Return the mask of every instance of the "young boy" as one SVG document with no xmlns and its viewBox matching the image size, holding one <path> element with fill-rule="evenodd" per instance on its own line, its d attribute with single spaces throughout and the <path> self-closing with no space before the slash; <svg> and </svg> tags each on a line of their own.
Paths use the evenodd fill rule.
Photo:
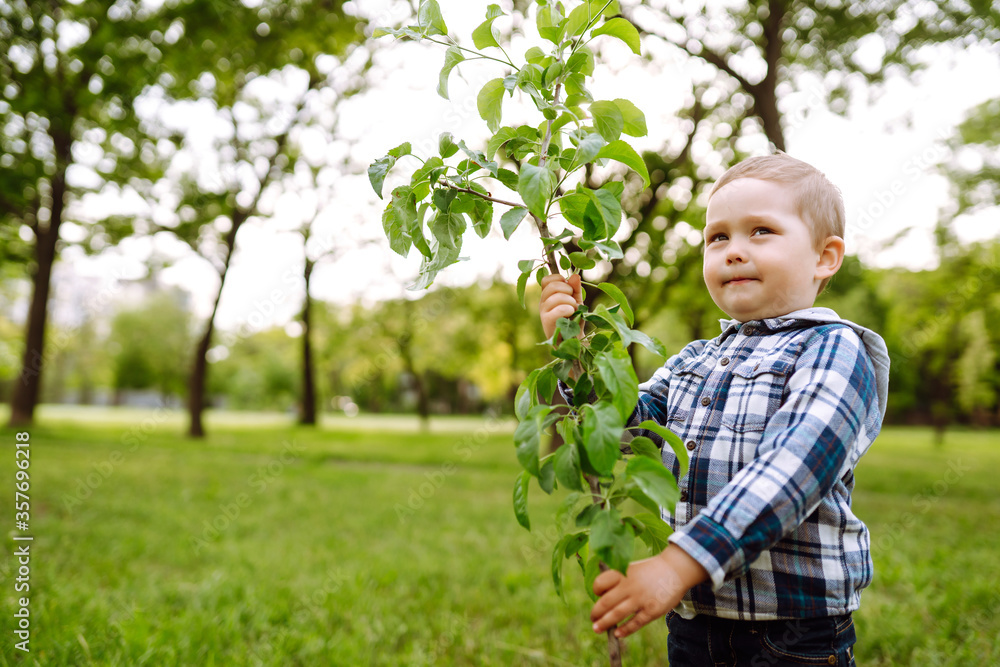
<svg viewBox="0 0 1000 667">
<path fill-rule="evenodd" d="M 666 613 L 670 665 L 854 665 L 852 612 L 860 606 L 860 591 L 870 583 L 873 569 L 868 528 L 850 511 L 855 466 L 878 433 L 885 410 L 889 361 L 885 344 L 877 334 L 813 304 L 819 292 L 842 265 L 845 210 L 839 192 L 817 169 L 784 154 L 747 159 L 726 172 L 711 191 L 704 232 L 704 281 L 714 301 L 728 316 L 717 339 L 693 341 L 640 386 L 639 402 L 629 425 L 653 418 L 684 440 L 691 462 L 683 478 L 671 448 L 663 447 L 662 461 L 678 479 L 681 495 L 674 514 L 662 513 L 674 529 L 668 548 L 657 556 L 631 564 L 627 576 L 611 570 L 597 577 L 593 588 L 600 597 L 590 615 L 597 633 L 620 625 L 615 634 L 622 638 Z M 548 276 L 543 282 L 540 313 L 546 336 L 552 336 L 558 318 L 571 316 L 580 298 L 579 276 Z"/>
</svg>

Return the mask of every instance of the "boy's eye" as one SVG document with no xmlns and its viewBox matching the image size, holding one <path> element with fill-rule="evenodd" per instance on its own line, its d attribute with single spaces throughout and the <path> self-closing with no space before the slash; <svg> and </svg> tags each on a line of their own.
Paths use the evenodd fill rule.
<svg viewBox="0 0 1000 667">
<path fill-rule="evenodd" d="M 765 228 L 756 228 L 753 232 L 754 235 L 766 234 L 770 234 L 773 233 L 771 229 Z"/>
<path fill-rule="evenodd" d="M 708 238 L 708 242 L 711 243 L 717 241 L 724 240 L 728 239 L 726 235 L 721 233 L 716 234 L 712 235 Z"/>
</svg>

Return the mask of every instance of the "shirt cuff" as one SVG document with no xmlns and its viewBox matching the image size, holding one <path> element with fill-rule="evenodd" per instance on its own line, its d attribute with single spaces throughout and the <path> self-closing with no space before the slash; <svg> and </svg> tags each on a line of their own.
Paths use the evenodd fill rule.
<svg viewBox="0 0 1000 667">
<path fill-rule="evenodd" d="M 572 407 L 574 403 L 574 396 L 573 389 L 561 380 L 557 380 L 557 387 L 559 392 L 570 406 Z"/>
<path fill-rule="evenodd" d="M 682 549 L 704 567 L 710 576 L 713 591 L 717 591 L 725 581 L 727 573 L 739 568 L 743 559 L 743 551 L 725 528 L 713 520 L 703 515 L 698 515 L 689 523 L 680 528 L 669 537 L 668 541 Z"/>
</svg>

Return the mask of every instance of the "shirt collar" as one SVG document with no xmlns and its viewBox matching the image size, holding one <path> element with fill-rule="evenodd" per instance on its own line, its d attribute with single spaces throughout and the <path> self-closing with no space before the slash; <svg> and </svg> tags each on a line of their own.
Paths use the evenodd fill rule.
<svg viewBox="0 0 1000 667">
<path fill-rule="evenodd" d="M 818 315 L 828 315 L 834 318 L 838 317 L 834 311 L 826 308 L 812 308 L 799 310 L 772 318 L 767 318 L 759 320 L 741 321 L 734 319 L 719 319 L 722 332 L 717 340 L 721 344 L 728 336 L 740 333 L 747 335 L 765 335 L 785 330 L 801 327 L 804 321 L 813 323 Z"/>
</svg>

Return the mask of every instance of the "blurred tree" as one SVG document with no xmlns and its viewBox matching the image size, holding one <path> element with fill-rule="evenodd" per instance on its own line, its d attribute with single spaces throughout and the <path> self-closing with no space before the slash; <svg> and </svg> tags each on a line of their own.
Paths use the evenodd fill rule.
<svg viewBox="0 0 1000 667">
<path fill-rule="evenodd" d="M 12 425 L 31 424 L 39 393 L 41 372 L 46 359 L 45 336 L 52 267 L 63 245 L 62 234 L 67 224 L 80 224 L 85 250 L 96 251 L 133 233 L 128 219 L 88 220 L 73 207 L 88 193 L 102 192 L 112 184 L 147 169 L 142 159 L 151 148 L 141 137 L 133 110 L 133 100 L 162 72 L 160 62 L 172 39 L 173 11 L 170 7 L 88 1 L 73 3 L 12 1 L 0 3 L 0 128 L 0 260 L 26 265 L 32 283 L 19 381 L 14 384 L 10 420 Z"/>
<path fill-rule="evenodd" d="M 189 436 L 204 436 L 202 417 L 208 368 L 207 354 L 213 342 L 215 319 L 242 226 L 262 213 L 260 206 L 269 188 L 279 182 L 282 173 L 295 166 L 296 140 L 311 113 L 322 114 L 334 79 L 354 76 L 361 69 L 345 64 L 362 38 L 360 19 L 346 12 L 343 0 L 265 0 L 250 7 L 236 3 L 196 0 L 178 8 L 178 24 L 182 26 L 175 48 L 163 61 L 173 80 L 161 84 L 152 102 L 147 128 L 170 158 L 164 179 L 133 184 L 150 198 L 170 201 L 163 211 L 170 222 L 155 225 L 157 231 L 170 232 L 211 263 L 219 278 L 213 309 L 201 329 L 191 363 L 188 392 Z M 175 119 L 181 110 L 208 110 L 204 122 L 217 131 L 205 133 L 205 127 L 179 127 Z"/>
<path fill-rule="evenodd" d="M 1000 392 L 1000 371 L 995 352 L 1000 346 L 1000 241 L 957 249 L 954 254 L 942 258 L 941 265 L 933 271 L 912 272 L 900 269 L 882 270 L 877 281 L 879 298 L 886 306 L 886 324 L 883 330 L 893 363 L 890 381 L 890 418 L 933 424 L 938 442 L 942 442 L 946 428 L 956 419 L 977 417 L 980 421 L 1000 422 L 996 397 Z"/>
<path fill-rule="evenodd" d="M 112 320 L 108 342 L 112 348 L 111 361 L 113 372 L 113 387 L 116 393 L 116 404 L 120 403 L 121 391 L 129 389 L 157 389 L 165 403 L 169 397 L 183 395 L 186 377 L 181 361 L 187 355 L 191 340 L 191 318 L 176 291 L 161 291 L 152 296 L 137 308 L 120 311 Z"/>
<path fill-rule="evenodd" d="M 1000 133 L 997 129 L 1000 125 L 1000 97 L 988 101 L 973 109 L 959 126 L 955 135 L 949 142 L 952 152 L 951 160 L 941 166 L 944 173 L 951 181 L 954 197 L 950 206 L 943 212 L 937 231 L 937 241 L 943 252 L 948 252 L 950 247 L 957 243 L 952 226 L 957 217 L 994 207 L 1000 206 Z"/>
<path fill-rule="evenodd" d="M 276 410 L 287 411 L 294 408 L 296 400 L 296 341 L 281 328 L 272 328 L 240 339 L 227 349 L 226 357 L 214 363 L 208 387 L 210 395 L 225 398 L 227 407 L 242 410 Z"/>
</svg>

